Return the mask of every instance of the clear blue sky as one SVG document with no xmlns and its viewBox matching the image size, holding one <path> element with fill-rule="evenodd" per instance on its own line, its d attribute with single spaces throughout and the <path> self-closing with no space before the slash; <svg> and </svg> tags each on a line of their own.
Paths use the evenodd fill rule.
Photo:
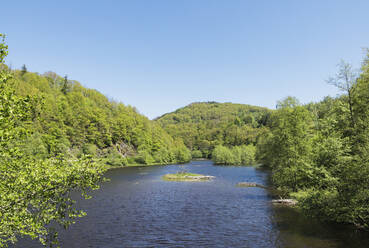
<svg viewBox="0 0 369 248">
<path fill-rule="evenodd" d="M 243 103 L 274 108 L 276 101 L 288 95 L 296 96 L 303 103 L 320 100 L 324 96 L 338 94 L 334 86 L 326 85 L 325 80 L 336 72 L 336 66 L 341 58 L 359 68 L 363 55 L 362 47 L 369 47 L 369 1 L 309 0 L 303 1 L 221 0 L 179 0 L 81 1 L 19 1 L 15 0 L 1 2 L 0 32 L 8 34 L 9 55 L 7 61 L 14 69 L 26 64 L 29 70 L 41 73 L 52 71 L 81 82 L 84 86 L 96 89 L 113 99 L 137 107 L 140 112 L 152 118 L 171 111 L 195 101 L 211 101 Z"/>
</svg>

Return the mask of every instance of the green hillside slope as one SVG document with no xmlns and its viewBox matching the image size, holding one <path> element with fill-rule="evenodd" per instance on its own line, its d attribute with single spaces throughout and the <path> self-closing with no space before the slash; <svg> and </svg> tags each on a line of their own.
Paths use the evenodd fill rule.
<svg viewBox="0 0 369 248">
<path fill-rule="evenodd" d="M 39 113 L 34 113 L 35 118 L 29 126 L 29 130 L 32 134 L 29 139 L 23 144 L 25 150 L 39 157 L 48 157 L 60 154 L 66 154 L 71 157 L 79 157 L 83 154 L 87 154 L 104 159 L 110 165 L 117 166 L 131 164 L 165 164 L 179 162 L 186 162 L 191 158 L 188 150 L 179 139 L 174 139 L 163 130 L 158 124 L 139 114 L 135 108 L 109 100 L 102 94 L 95 90 L 86 88 L 76 81 L 61 77 L 51 71 L 42 75 L 28 72 L 23 67 L 23 70 L 8 71 L 12 74 L 12 79 L 9 83 L 18 96 L 37 96 L 41 101 L 34 101 L 34 109 Z"/>
<path fill-rule="evenodd" d="M 272 110 L 265 108 L 241 104 L 210 102 L 198 102 L 179 109 L 171 113 L 165 114 L 155 120 L 170 134 L 174 137 L 183 139 L 184 143 L 192 152 L 194 157 L 200 157 L 209 158 L 216 146 L 223 145 L 228 147 L 246 145 L 255 145 L 260 134 L 266 131 L 265 126 Z"/>
</svg>

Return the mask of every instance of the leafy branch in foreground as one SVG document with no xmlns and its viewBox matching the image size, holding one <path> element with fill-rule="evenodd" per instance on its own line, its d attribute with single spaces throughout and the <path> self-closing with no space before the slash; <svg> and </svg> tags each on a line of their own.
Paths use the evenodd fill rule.
<svg viewBox="0 0 369 248">
<path fill-rule="evenodd" d="M 40 103 L 36 97 L 22 97 L 16 96 L 10 86 L 10 74 L 3 69 L 0 72 L 0 247 L 6 247 L 10 242 L 14 244 L 19 236 L 28 236 L 34 239 L 38 239 L 44 246 L 57 244 L 57 233 L 52 231 L 52 226 L 59 224 L 66 228 L 73 223 L 75 218 L 83 216 L 85 212 L 77 210 L 71 197 L 71 192 L 80 192 L 87 198 L 87 191 L 99 187 L 105 167 L 87 157 L 83 157 L 77 160 L 68 160 L 62 153 L 55 157 L 42 160 L 25 152 L 18 145 L 30 135 L 27 125 L 31 124 L 35 111 L 35 104 Z M 7 47 L 2 39 L 0 46 L 0 64 L 7 54 Z M 0 38 L 5 37 L 0 34 Z M 1 68 L 6 68 L 1 64 Z"/>
</svg>

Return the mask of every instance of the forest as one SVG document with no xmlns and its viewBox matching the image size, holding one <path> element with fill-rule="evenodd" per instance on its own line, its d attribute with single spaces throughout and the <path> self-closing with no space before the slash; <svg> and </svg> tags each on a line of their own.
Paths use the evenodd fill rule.
<svg viewBox="0 0 369 248">
<path fill-rule="evenodd" d="M 277 103 L 277 110 L 273 112 L 268 124 L 269 131 L 261 136 L 257 145 L 257 160 L 272 170 L 272 178 L 274 186 L 283 192 L 284 197 L 289 196 L 298 199 L 300 208 L 306 213 L 324 220 L 352 224 L 358 227 L 367 229 L 369 224 L 369 89 L 369 54 L 364 58 L 360 72 L 356 73 L 348 63 L 340 62 L 337 74 L 327 82 L 337 87 L 342 91 L 342 95 L 335 98 L 327 97 L 320 102 L 301 105 L 296 98 L 289 97 Z"/>
<path fill-rule="evenodd" d="M 12 76 L 7 82 L 9 88 L 13 91 L 15 96 L 22 97 L 31 97 L 30 106 L 32 110 L 32 122 L 27 127 L 27 131 L 31 134 L 24 140 L 20 140 L 15 146 L 22 146 L 22 150 L 30 155 L 42 159 L 64 154 L 70 158 L 78 158 L 84 155 L 89 155 L 111 166 L 119 166 L 139 164 L 163 164 L 188 162 L 191 158 L 188 150 L 184 145 L 181 139 L 174 139 L 169 135 L 156 123 L 142 115 L 133 107 L 109 100 L 102 94 L 95 90 L 83 87 L 80 83 L 74 80 L 69 80 L 67 76 L 62 77 L 52 72 L 48 72 L 41 75 L 27 71 L 25 66 L 20 70 L 10 70 L 4 64 L 2 69 Z"/>
<path fill-rule="evenodd" d="M 272 111 L 266 108 L 242 104 L 211 102 L 198 102 L 179 109 L 171 113 L 169 113 L 155 119 L 170 135 L 176 138 L 181 138 L 186 146 L 191 150 L 193 158 L 212 158 L 212 152 L 222 150 L 221 148 L 214 150 L 217 146 L 229 147 L 247 145 L 248 147 L 255 146 L 260 135 L 268 130 L 266 125 Z M 228 161 L 227 164 L 241 164 L 237 162 Z"/>
</svg>

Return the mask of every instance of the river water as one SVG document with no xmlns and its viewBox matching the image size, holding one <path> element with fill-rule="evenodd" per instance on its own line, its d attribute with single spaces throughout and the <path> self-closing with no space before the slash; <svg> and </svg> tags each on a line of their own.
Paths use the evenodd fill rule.
<svg viewBox="0 0 369 248">
<path fill-rule="evenodd" d="M 275 207 L 269 202 L 272 198 L 264 188 L 244 188 L 236 187 L 237 182 L 254 182 L 267 185 L 268 173 L 255 167 L 214 166 L 211 161 L 194 161 L 185 165 L 154 166 L 148 167 L 133 167 L 109 170 L 105 175 L 111 181 L 103 184 L 100 190 L 93 192 L 93 198 L 88 200 L 78 200 L 78 207 L 83 209 L 87 212 L 87 216 L 80 219 L 66 231 L 60 233 L 61 247 L 66 248 L 112 248 L 135 247 L 259 247 L 324 248 L 369 247 L 369 234 L 353 230 L 346 227 L 322 223 L 305 217 L 296 211 L 286 207 Z M 180 170 L 214 176 L 214 180 L 207 182 L 169 182 L 161 180 L 161 176 L 168 173 L 174 173 Z M 21 240 L 16 247 L 36 248 L 41 247 L 37 242 L 26 240 Z"/>
</svg>

